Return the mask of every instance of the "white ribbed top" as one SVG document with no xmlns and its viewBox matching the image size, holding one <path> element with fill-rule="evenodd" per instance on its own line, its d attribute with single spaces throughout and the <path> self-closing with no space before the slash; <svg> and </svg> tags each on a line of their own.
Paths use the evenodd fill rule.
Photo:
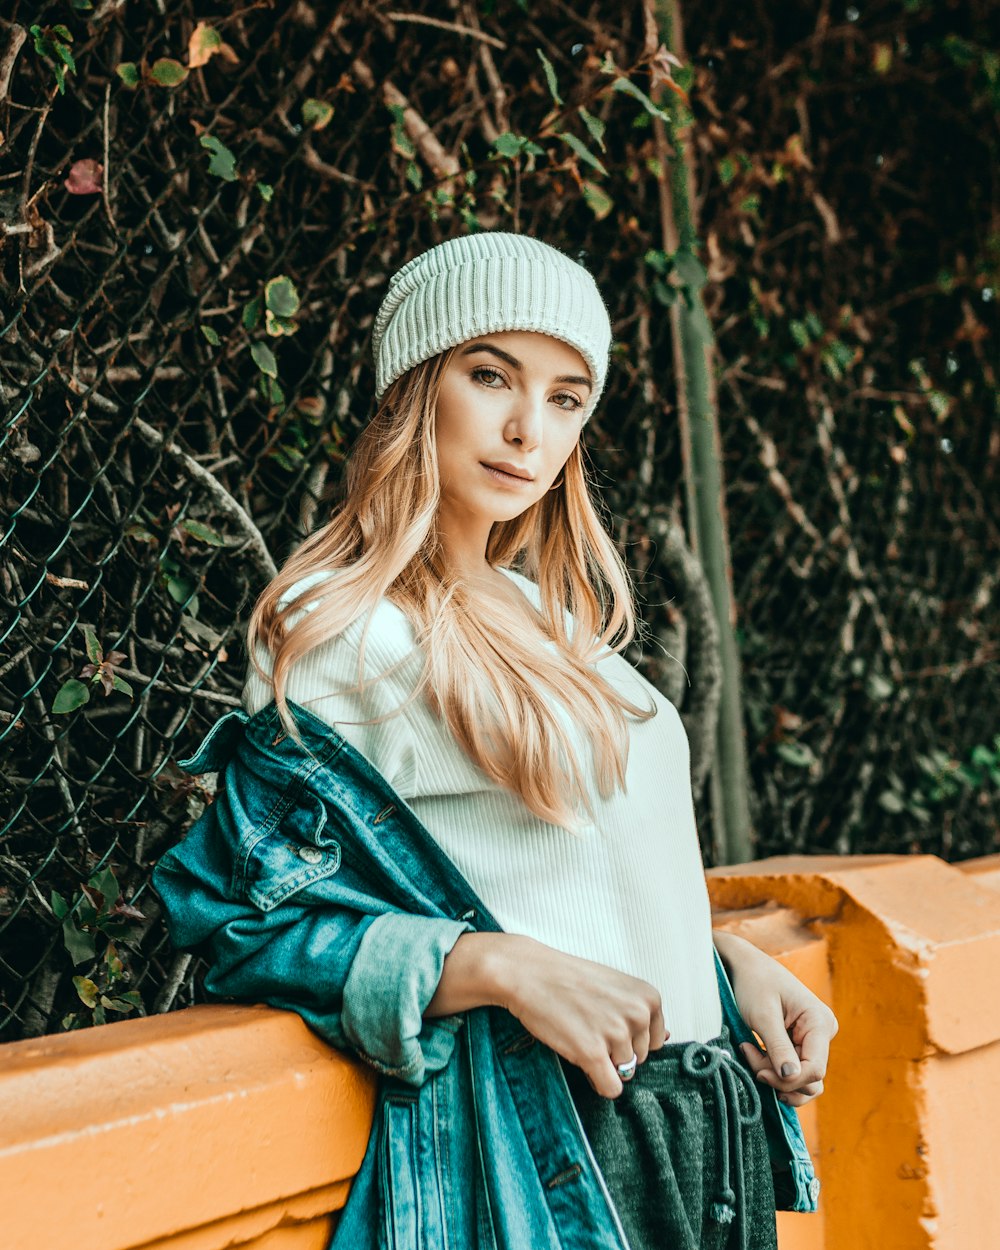
<svg viewBox="0 0 1000 1250">
<path fill-rule="evenodd" d="M 304 656 L 291 670 L 287 694 L 337 730 L 376 767 L 416 814 L 505 930 L 530 936 L 553 947 L 639 976 L 659 988 L 672 1041 L 709 1040 L 721 1031 L 721 1012 L 714 970 L 709 902 L 695 823 L 687 735 L 677 709 L 619 655 L 609 652 L 598 662 L 602 675 L 640 706 L 654 700 L 658 714 L 646 722 L 632 722 L 625 790 L 605 799 L 593 788 L 594 822 L 578 835 L 538 819 L 517 795 L 497 786 L 472 762 L 422 697 L 378 725 L 349 723 L 394 711 L 411 691 L 424 662 L 407 617 L 386 599 L 377 606 L 365 649 L 365 676 L 370 679 L 403 660 L 397 671 L 367 688 L 363 695 L 336 693 L 357 684 L 359 645 L 365 618 Z M 251 715 L 273 700 L 272 690 L 249 665 L 242 703 Z M 538 609 L 539 588 L 521 575 L 505 570 Z M 322 571 L 300 580 L 287 594 L 286 602 L 326 575 Z M 261 645 L 257 657 L 270 674 L 269 657 Z"/>
</svg>

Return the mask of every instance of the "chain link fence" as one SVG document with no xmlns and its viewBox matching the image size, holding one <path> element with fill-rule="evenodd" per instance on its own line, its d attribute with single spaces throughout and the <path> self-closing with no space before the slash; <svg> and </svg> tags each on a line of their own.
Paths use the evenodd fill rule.
<svg viewBox="0 0 1000 1250">
<path fill-rule="evenodd" d="M 241 701 L 244 625 L 254 598 L 292 548 L 329 513 L 346 451 L 373 409 L 369 326 L 389 274 L 417 251 L 463 230 L 505 228 L 536 233 L 588 263 L 609 300 L 617 343 L 611 380 L 586 437 L 594 474 L 640 589 L 651 637 L 684 662 L 688 675 L 654 645 L 632 655 L 682 708 L 691 734 L 700 829 L 710 858 L 712 818 L 703 781 L 712 759 L 710 697 L 715 672 L 698 569 L 687 550 L 669 307 L 703 296 L 718 339 L 717 382 L 758 853 L 930 852 L 957 859 L 998 849 L 996 301 L 1000 243 L 996 180 L 998 83 L 985 10 L 898 5 L 865 23 L 803 13 L 772 30 L 729 4 L 689 12 L 672 84 L 659 98 L 679 125 L 691 100 L 690 152 L 705 267 L 683 274 L 663 246 L 665 170 L 649 71 L 657 45 L 653 6 L 535 4 L 315 5 L 274 1 L 203 22 L 191 4 L 37 6 L 0 23 L 0 395 L 5 416 L 0 453 L 0 1039 L 9 1040 L 198 1001 L 197 963 L 170 950 L 147 873 L 204 807 L 212 786 L 176 767 L 218 715 Z"/>
</svg>

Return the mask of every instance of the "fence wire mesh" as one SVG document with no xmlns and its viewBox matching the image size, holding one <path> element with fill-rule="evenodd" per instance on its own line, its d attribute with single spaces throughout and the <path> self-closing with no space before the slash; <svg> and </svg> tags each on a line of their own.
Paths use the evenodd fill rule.
<svg viewBox="0 0 1000 1250">
<path fill-rule="evenodd" d="M 404 14 L 380 5 L 273 2 L 202 23 L 193 5 L 40 7 L 1 24 L 0 387 L 5 416 L 0 457 L 0 750 L 0 1039 L 28 1036 L 198 1001 L 198 964 L 170 949 L 147 873 L 211 799 L 211 783 L 176 766 L 219 714 L 241 702 L 247 611 L 278 565 L 331 508 L 344 457 L 372 409 L 371 322 L 388 275 L 417 251 L 462 230 L 504 228 L 537 233 L 589 264 L 608 299 L 617 341 L 609 388 L 587 434 L 589 457 L 621 547 L 638 578 L 647 626 L 690 673 L 652 647 L 633 655 L 684 711 L 691 738 L 700 830 L 710 859 L 712 815 L 703 783 L 713 752 L 704 704 L 716 670 L 701 627 L 706 592 L 684 543 L 683 474 L 670 309 L 702 293 L 718 340 L 716 376 L 758 853 L 931 852 L 955 859 L 997 850 L 998 796 L 996 287 L 1000 262 L 995 120 L 1000 102 L 988 8 L 960 4 L 944 15 L 914 2 L 823 26 L 807 6 L 773 28 L 722 2 L 691 11 L 667 107 L 681 118 L 685 87 L 691 96 L 690 167 L 703 247 L 691 273 L 665 250 L 663 130 L 648 102 L 614 80 L 650 90 L 652 6 L 416 4 Z"/>
</svg>

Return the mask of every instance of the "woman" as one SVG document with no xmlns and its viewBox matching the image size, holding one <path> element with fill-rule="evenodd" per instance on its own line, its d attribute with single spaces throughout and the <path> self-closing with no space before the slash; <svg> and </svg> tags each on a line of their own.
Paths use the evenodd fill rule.
<svg viewBox="0 0 1000 1250">
<path fill-rule="evenodd" d="M 251 734 L 263 764 L 247 772 L 280 785 L 283 760 L 337 760 L 338 784 L 309 764 L 308 836 L 299 857 L 328 856 L 323 882 L 288 871 L 275 886 L 279 844 L 239 884 L 217 848 L 228 836 L 221 826 L 164 857 L 155 876 L 177 942 L 207 955 L 210 990 L 290 1006 L 329 1038 L 382 1071 L 384 1101 L 334 1243 L 356 1246 L 376 1213 L 384 1245 L 500 1246 L 775 1247 L 774 1194 L 757 1092 L 723 1025 L 708 900 L 694 820 L 687 739 L 677 710 L 621 657 L 636 625 L 628 575 L 591 502 L 579 440 L 604 386 L 612 334 L 607 311 L 590 273 L 560 251 L 525 235 L 490 232 L 447 241 L 413 259 L 392 277 L 373 329 L 378 411 L 352 451 L 342 506 L 296 551 L 260 598 L 250 619 L 244 719 L 278 729 L 270 743 Z M 821 1092 L 834 1015 L 790 974 L 737 937 L 716 936 L 744 1015 L 768 1048 L 746 1047 L 745 1062 L 792 1107 Z M 227 764 L 228 821 L 243 864 L 275 822 L 249 812 Z M 535 1124 L 512 1057 L 531 1048 L 536 1092 L 552 1103 L 544 1124 Z M 487 1156 L 464 1175 L 435 1135 L 448 1129 Z M 426 1111 L 407 1109 L 400 1083 L 433 1088 Z M 444 1098 L 460 1050 L 466 1102 Z M 339 821 L 336 866 L 314 827 Z M 552 1169 L 582 1131 L 586 1157 Z M 472 1223 L 447 1188 L 469 1185 Z M 375 793 L 394 797 L 374 818 L 360 815 Z M 288 896 L 313 908 L 276 922 Z M 322 997 L 328 959 L 338 962 L 338 983 Z M 284 834 L 300 835 L 300 821 L 282 814 Z M 458 898 L 477 900 L 462 916 L 448 910 Z M 252 944 L 252 958 L 233 954 L 234 941 Z M 408 1033 L 403 998 L 420 1023 Z M 465 1022 L 468 1051 L 454 1041 Z M 499 1057 L 484 1077 L 485 1053 Z"/>
</svg>

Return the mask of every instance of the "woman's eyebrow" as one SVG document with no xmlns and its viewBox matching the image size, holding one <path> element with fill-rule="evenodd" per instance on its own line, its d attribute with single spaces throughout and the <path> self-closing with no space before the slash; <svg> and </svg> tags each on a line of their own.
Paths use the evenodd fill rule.
<svg viewBox="0 0 1000 1250">
<path fill-rule="evenodd" d="M 465 347 L 461 352 L 463 356 L 477 352 L 489 352 L 495 355 L 519 371 L 523 371 L 523 364 L 506 351 L 494 345 L 487 343 L 474 343 Z M 586 377 L 574 375 L 562 375 L 553 380 L 557 382 L 584 385 L 593 390 L 591 379 Z"/>
</svg>

